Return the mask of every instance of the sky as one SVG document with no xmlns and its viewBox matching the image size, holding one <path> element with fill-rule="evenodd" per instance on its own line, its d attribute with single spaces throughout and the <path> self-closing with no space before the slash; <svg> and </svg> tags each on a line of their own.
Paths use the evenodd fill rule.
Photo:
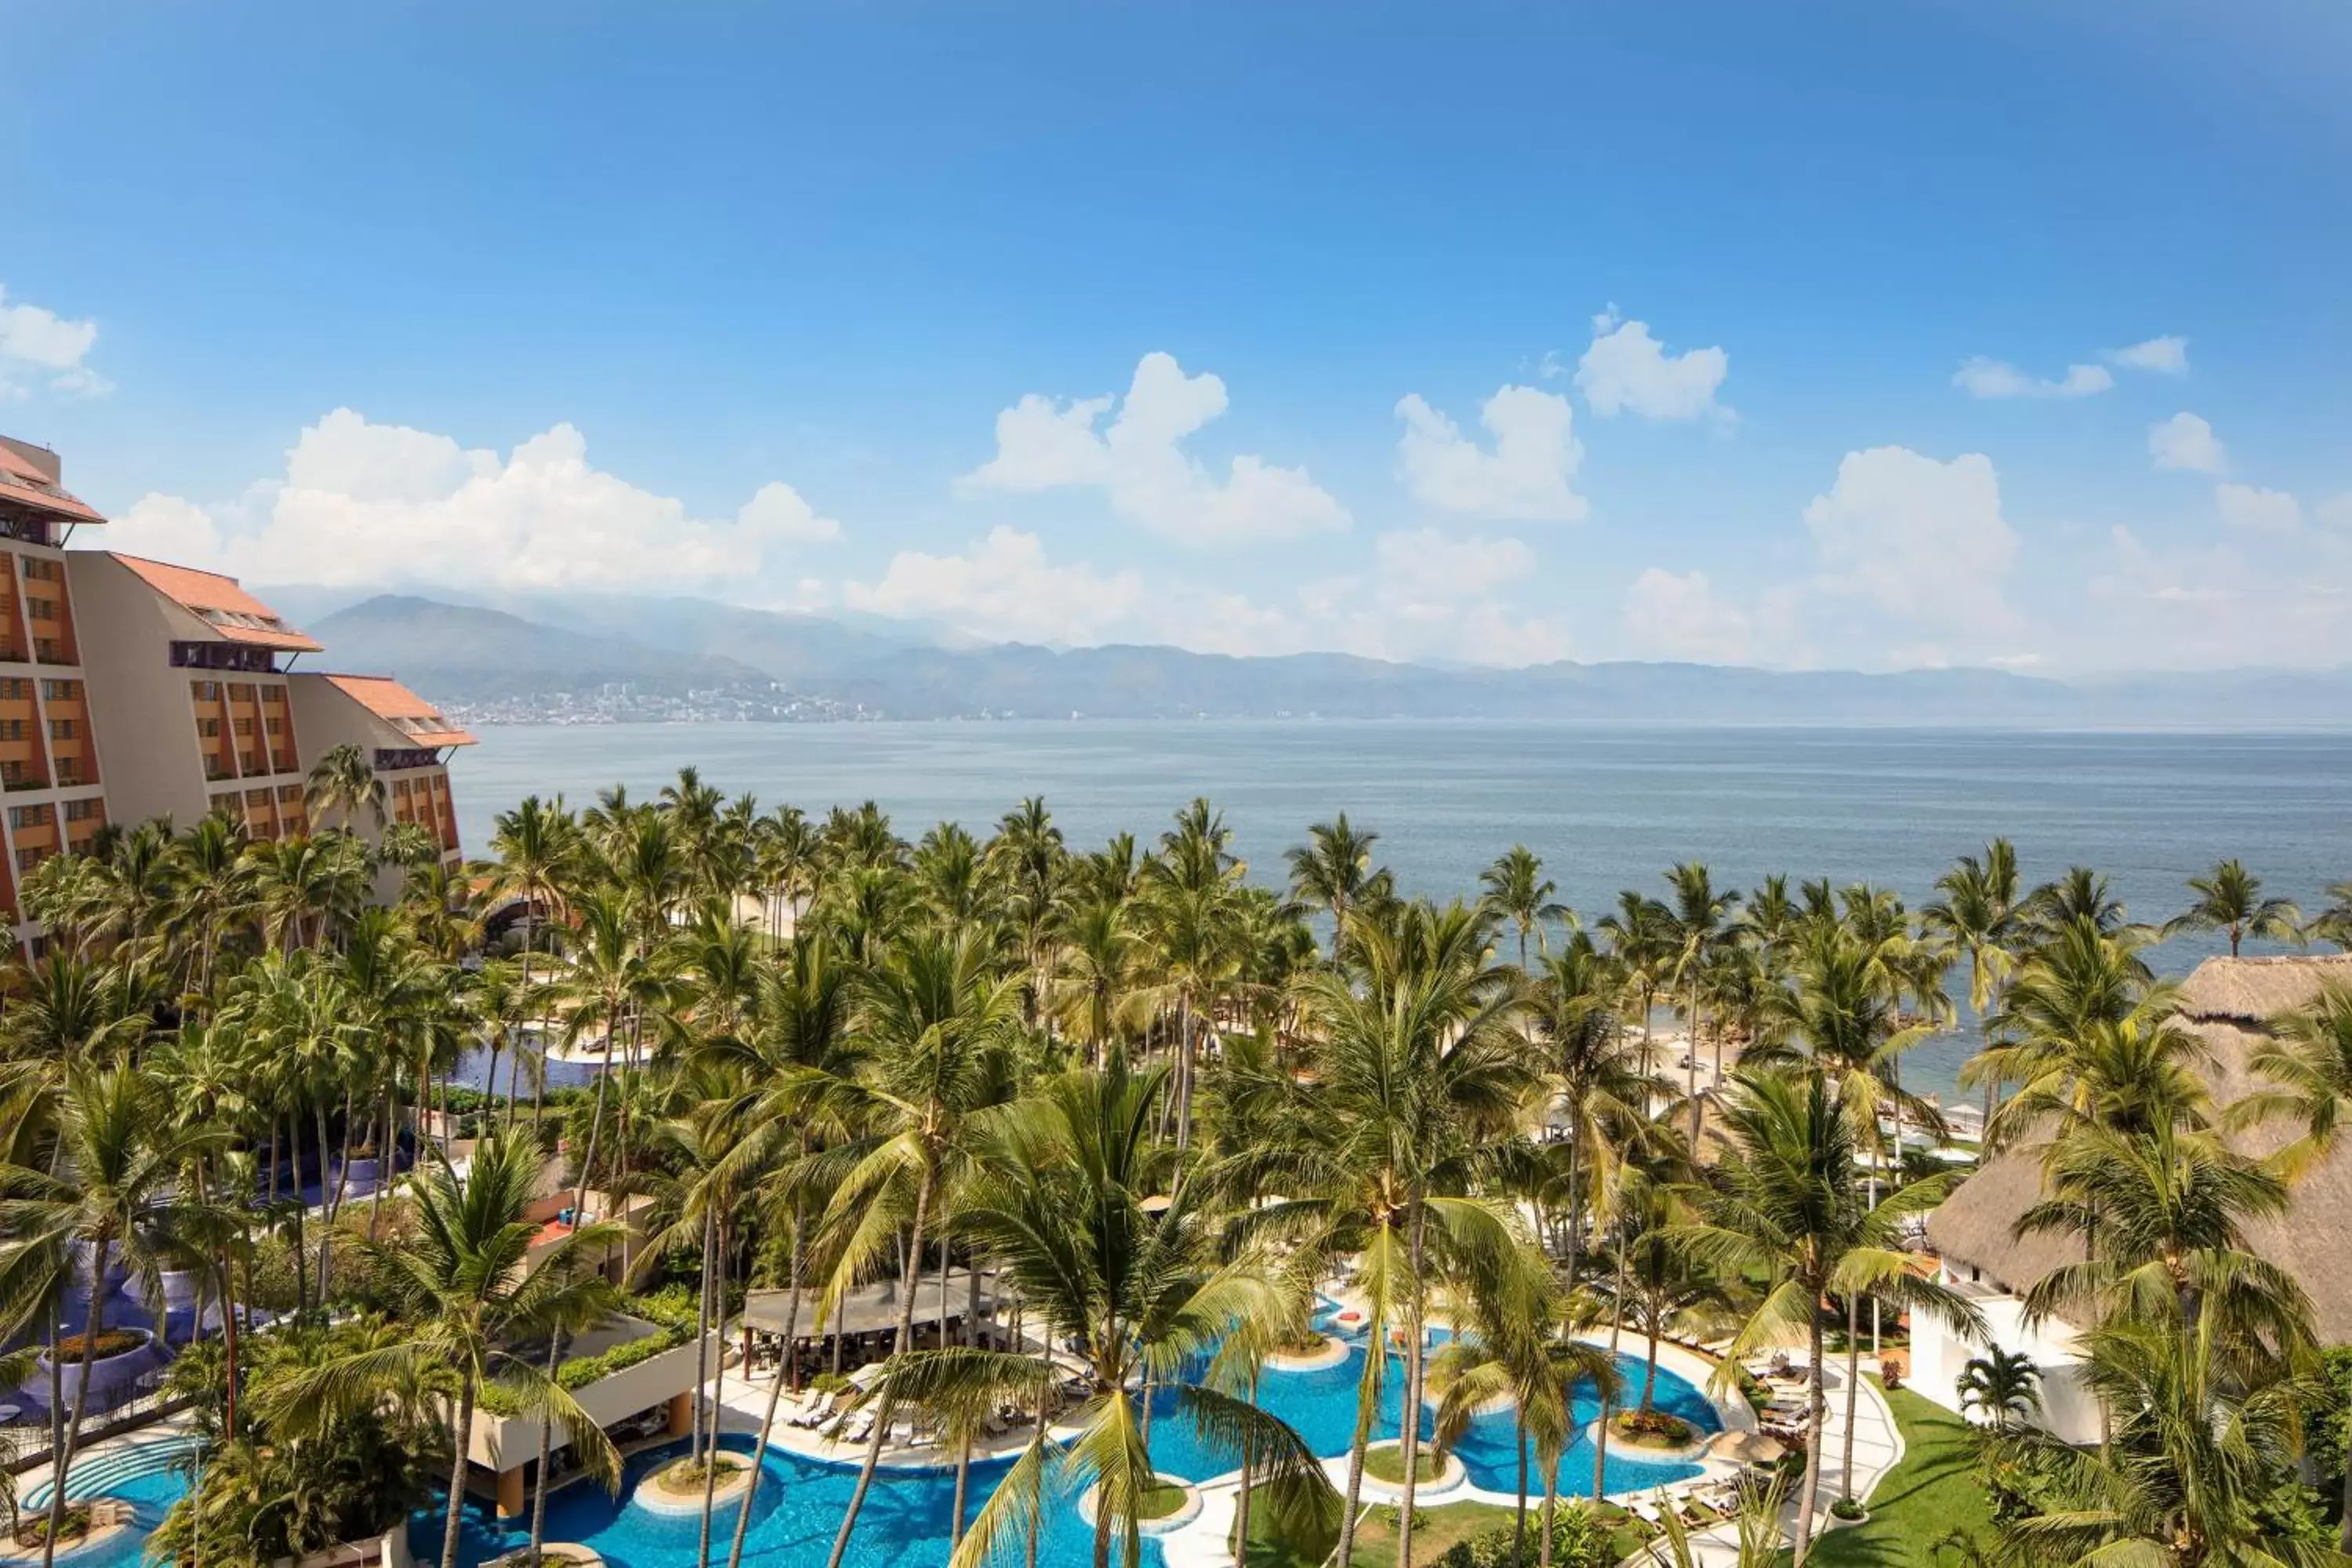
<svg viewBox="0 0 2352 1568">
<path fill-rule="evenodd" d="M 1813 668 L 1989 666 L 2044 673 L 2352 662 L 2352 15 L 2338 0 L 1908 3 L 966 4 L 229 5 L 16 0 L 0 68 L 0 431 L 55 446 L 113 546 L 283 584 L 516 593 L 617 590 L 918 618 L 989 638 L 1494 664 L 1651 658 Z"/>
</svg>

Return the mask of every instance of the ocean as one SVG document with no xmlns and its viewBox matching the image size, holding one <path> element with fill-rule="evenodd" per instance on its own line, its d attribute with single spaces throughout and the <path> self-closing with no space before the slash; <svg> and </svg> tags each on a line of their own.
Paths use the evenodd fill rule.
<svg viewBox="0 0 2352 1568">
<path fill-rule="evenodd" d="M 1338 811 L 1382 835 L 1376 850 L 1409 893 L 1473 896 L 1479 869 L 1517 842 L 1541 854 L 1565 903 L 1594 917 L 1626 887 L 1664 897 L 1664 868 L 1688 858 L 1707 862 L 1719 886 L 1746 889 L 1769 873 L 1888 885 L 1916 905 L 1953 858 L 2000 835 L 2013 840 L 2029 882 L 2082 863 L 2107 871 L 2135 919 L 2161 922 L 2186 903 L 2185 879 L 2228 857 L 2243 860 L 2272 894 L 2311 907 L 2328 883 L 2352 878 L 2352 734 L 2077 733 L 1778 729 L 1645 730 L 1479 721 L 1020 721 L 489 727 L 451 763 L 461 835 L 469 854 L 487 855 L 494 816 L 534 791 L 583 807 L 615 782 L 646 799 L 691 763 L 710 785 L 821 814 L 831 805 L 877 801 L 908 838 L 950 818 L 981 836 L 1024 795 L 1043 795 L 1073 848 L 1090 848 L 1123 829 L 1150 844 L 1178 807 L 1200 795 L 1222 808 L 1255 879 L 1280 882 L 1284 850 Z M 1972 1043 L 1958 1035 L 1925 1043 L 1910 1058 L 1914 1080 L 1946 1092 Z M 2158 966 L 2183 972 L 2218 944 L 2185 936 L 2162 945 Z"/>
</svg>

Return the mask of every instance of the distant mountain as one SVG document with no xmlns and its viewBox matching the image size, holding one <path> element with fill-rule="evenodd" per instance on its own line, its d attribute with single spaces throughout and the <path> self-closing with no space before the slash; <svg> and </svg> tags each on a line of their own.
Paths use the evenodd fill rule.
<svg viewBox="0 0 2352 1568">
<path fill-rule="evenodd" d="M 2352 670 L 2138 675 L 2074 683 L 1981 668 L 1890 673 L 1793 672 L 1678 663 L 1556 663 L 1513 670 L 1402 664 L 1333 653 L 1244 658 L 1139 645 L 1057 650 L 1019 644 L 945 646 L 934 629 L 746 609 L 705 600 L 606 595 L 531 598 L 526 614 L 387 594 L 311 622 L 331 668 L 385 668 L 427 693 L 453 702 L 512 704 L 532 695 L 586 692 L 616 681 L 662 694 L 779 683 L 826 712 L 847 710 L 880 717 L 1180 718 L 1183 717 L 1471 718 L 1670 725 L 1741 725 L 2221 728 L 2352 728 Z"/>
<path fill-rule="evenodd" d="M 328 650 L 315 660 L 321 668 L 389 674 L 435 700 L 463 704 L 506 700 L 526 696 L 591 692 L 609 683 L 630 683 L 649 690 L 683 693 L 688 689 L 773 684 L 770 676 L 747 663 L 723 657 L 682 653 L 608 631 L 589 635 L 497 611 L 387 594 L 334 612 L 305 626 Z"/>
</svg>

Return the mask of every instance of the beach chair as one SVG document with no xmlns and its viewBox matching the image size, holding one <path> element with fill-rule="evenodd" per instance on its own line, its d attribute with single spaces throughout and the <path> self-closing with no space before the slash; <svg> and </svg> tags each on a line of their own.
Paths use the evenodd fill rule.
<svg viewBox="0 0 2352 1568">
<path fill-rule="evenodd" d="M 870 1408 L 855 1411 L 847 1419 L 838 1440 L 853 1443 L 863 1442 L 871 1436 L 876 1417 L 874 1411 Z"/>
</svg>

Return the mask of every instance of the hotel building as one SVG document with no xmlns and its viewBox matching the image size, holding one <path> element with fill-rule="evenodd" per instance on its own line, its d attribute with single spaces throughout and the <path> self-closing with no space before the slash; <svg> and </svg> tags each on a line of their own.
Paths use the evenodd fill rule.
<svg viewBox="0 0 2352 1568">
<path fill-rule="evenodd" d="M 23 876 L 59 851 L 84 848 L 110 821 L 126 825 L 165 816 L 184 829 L 212 812 L 230 816 L 257 841 L 310 832 L 306 799 L 308 771 L 338 744 L 356 744 L 384 783 L 387 821 L 422 824 L 448 863 L 460 856 L 446 761 L 455 747 L 474 742 L 424 700 L 389 678 L 294 672 L 299 658 L 322 648 L 227 576 L 102 550 L 65 548 L 77 528 L 105 523 L 99 512 L 63 489 L 59 456 L 37 446 L 0 436 L 0 911 L 19 943 L 37 940 L 38 929 L 22 920 L 17 892 Z M 382 835 L 364 815 L 352 828 L 374 844 Z M 396 874 L 379 880 L 384 897 L 397 890 Z"/>
<path fill-rule="evenodd" d="M 302 672 L 289 678 L 292 715 L 310 755 L 320 755 L 344 743 L 357 746 L 384 786 L 386 824 L 417 824 L 432 837 L 445 864 L 454 867 L 462 858 L 446 762 L 456 747 L 475 744 L 475 736 L 446 721 L 433 705 L 396 681 L 386 677 Z M 372 818 L 363 814 L 349 826 L 373 845 L 381 844 L 382 833 Z M 391 879 L 386 895 L 397 885 L 396 868 L 386 868 L 379 878 Z"/>
<path fill-rule="evenodd" d="M 0 800 L 5 800 L 5 856 L 0 856 L 0 910 L 19 942 L 33 933 L 19 920 L 16 889 L 20 878 L 52 855 L 85 845 L 108 820 L 108 807 L 81 653 L 83 638 L 62 547 L 76 527 L 103 521 L 97 512 L 62 488 L 60 460 L 46 449 L 0 436 Z"/>
</svg>

